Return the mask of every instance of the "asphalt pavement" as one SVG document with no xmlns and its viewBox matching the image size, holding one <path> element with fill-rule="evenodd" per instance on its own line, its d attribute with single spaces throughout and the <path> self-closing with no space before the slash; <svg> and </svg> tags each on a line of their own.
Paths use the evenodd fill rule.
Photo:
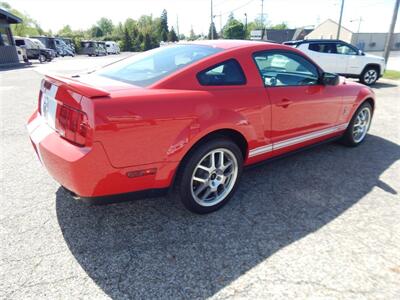
<svg viewBox="0 0 400 300">
<path fill-rule="evenodd" d="M 0 299 L 202 299 L 206 298 L 269 299 L 400 299 L 400 125 L 400 82 L 381 80 L 374 89 L 377 95 L 376 111 L 370 132 L 364 144 L 356 148 L 346 148 L 334 142 L 245 171 L 236 196 L 221 210 L 208 215 L 199 216 L 186 211 L 175 196 L 141 200 L 103 206 L 90 206 L 77 202 L 60 188 L 39 163 L 28 138 L 25 123 L 37 104 L 38 90 L 43 73 L 52 71 L 70 74 L 111 62 L 119 57 L 108 56 L 103 58 L 78 57 L 58 60 L 53 63 L 23 69 L 0 71 L 1 206 L 0 211 Z"/>
</svg>

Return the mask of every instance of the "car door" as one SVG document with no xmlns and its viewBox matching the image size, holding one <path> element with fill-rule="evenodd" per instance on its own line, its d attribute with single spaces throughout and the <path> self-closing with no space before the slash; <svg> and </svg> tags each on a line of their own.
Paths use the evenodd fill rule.
<svg viewBox="0 0 400 300">
<path fill-rule="evenodd" d="M 304 56 L 295 52 L 284 50 L 271 50 L 255 53 L 253 56 L 262 77 L 266 91 L 269 97 L 271 104 L 272 123 L 271 124 L 272 134 L 271 138 L 274 151 L 283 152 L 298 148 L 312 141 L 316 138 L 323 137 L 334 129 L 337 124 L 342 105 L 342 99 L 336 92 L 336 86 L 325 86 L 320 83 L 320 71 L 318 67 Z"/>
<path fill-rule="evenodd" d="M 353 74 L 357 75 L 361 73 L 363 67 L 360 61 L 359 51 L 355 48 L 347 44 L 340 42 L 339 41 L 336 45 L 337 53 L 342 56 L 346 58 L 346 70 L 342 73 L 349 74 Z"/>
</svg>

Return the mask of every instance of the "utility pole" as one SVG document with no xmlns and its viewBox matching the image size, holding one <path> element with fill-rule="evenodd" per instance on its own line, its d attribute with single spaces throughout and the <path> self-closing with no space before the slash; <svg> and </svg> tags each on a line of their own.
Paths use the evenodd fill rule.
<svg viewBox="0 0 400 300">
<path fill-rule="evenodd" d="M 359 19 L 350 20 L 350 22 L 353 22 L 358 21 L 357 36 L 356 41 L 355 43 L 358 48 L 359 46 L 358 47 L 359 36 L 361 23 L 363 20 L 361 16 L 360 15 Z"/>
<path fill-rule="evenodd" d="M 213 22 L 213 16 L 214 18 L 213 11 L 213 0 L 211 0 L 211 22 L 210 27 L 211 35 L 210 33 L 211 39 L 212 41 L 214 38 Z"/>
<path fill-rule="evenodd" d="M 177 14 L 176 25 L 177 29 L 177 33 L 179 39 L 179 18 Z"/>
<path fill-rule="evenodd" d="M 340 14 L 339 22 L 338 26 L 337 35 L 337 39 L 341 38 L 340 37 L 340 35 L 342 20 L 343 12 L 344 4 L 345 0 L 342 0 Z"/>
<path fill-rule="evenodd" d="M 263 31 L 264 27 L 264 0 L 261 0 L 261 27 L 263 28 L 261 28 Z"/>
<path fill-rule="evenodd" d="M 385 63 L 387 64 L 389 57 L 390 52 L 392 43 L 394 29 L 396 24 L 397 17 L 399 9 L 399 4 L 400 0 L 396 0 L 395 4 L 392 18 L 391 23 L 388 34 L 386 40 L 384 54 Z"/>
<path fill-rule="evenodd" d="M 246 38 L 247 30 L 247 13 L 244 13 L 245 19 L 245 36 Z"/>
</svg>

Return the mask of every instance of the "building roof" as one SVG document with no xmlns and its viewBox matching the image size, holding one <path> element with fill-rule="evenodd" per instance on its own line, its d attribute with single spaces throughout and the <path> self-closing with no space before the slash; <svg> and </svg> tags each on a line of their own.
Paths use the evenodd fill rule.
<svg viewBox="0 0 400 300">
<path fill-rule="evenodd" d="M 6 22 L 8 22 L 10 24 L 22 23 L 22 19 L 16 16 L 5 10 L 0 8 L 0 19 L 6 20 Z"/>
<path fill-rule="evenodd" d="M 266 38 L 269 40 L 274 41 L 278 43 L 281 43 L 295 39 L 301 39 L 305 37 L 306 35 L 312 31 L 312 29 L 296 28 L 298 29 L 266 29 Z"/>
<path fill-rule="evenodd" d="M 332 23 L 338 26 L 339 26 L 339 24 L 333 20 L 329 18 L 327 19 L 323 22 L 321 23 L 317 26 L 316 26 L 314 30 L 315 30 L 327 23 Z M 341 29 L 343 29 L 349 31 L 350 33 L 354 33 L 352 31 L 342 25 L 341 24 Z"/>
</svg>

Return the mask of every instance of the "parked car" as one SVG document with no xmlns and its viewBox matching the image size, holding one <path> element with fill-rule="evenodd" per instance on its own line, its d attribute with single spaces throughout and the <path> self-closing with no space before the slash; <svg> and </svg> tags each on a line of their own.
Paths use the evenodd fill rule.
<svg viewBox="0 0 400 300">
<path fill-rule="evenodd" d="M 70 51 L 75 55 L 76 53 L 75 45 L 74 44 L 72 40 L 73 39 L 63 37 L 61 38 L 60 38 L 67 46 Z"/>
<path fill-rule="evenodd" d="M 112 41 L 106 41 L 105 43 L 107 54 L 118 54 L 120 53 L 120 49 L 117 43 L 116 43 Z"/>
<path fill-rule="evenodd" d="M 163 47 L 139 54 L 109 65 L 92 73 L 74 77 L 46 76 L 41 85 L 38 108 L 30 118 L 27 125 L 32 143 L 43 165 L 58 182 L 73 194 L 99 202 L 97 197 L 115 195 L 123 193 L 152 191 L 154 196 L 174 186 L 188 210 L 198 213 L 208 213 L 221 207 L 231 198 L 238 185 L 244 167 L 317 143 L 338 138 L 346 145 L 358 146 L 365 140 L 374 111 L 375 96 L 371 89 L 355 82 L 347 82 L 336 74 L 326 73 L 302 52 L 294 48 L 277 44 L 249 41 L 220 40 L 196 42 Z"/>
<path fill-rule="evenodd" d="M 55 38 L 55 44 L 58 52 L 60 56 L 64 57 L 65 56 L 69 56 L 74 57 L 74 53 L 70 47 L 60 38 Z"/>
<path fill-rule="evenodd" d="M 56 46 L 55 39 L 54 37 L 40 36 L 33 36 L 30 38 L 34 38 L 40 41 L 46 48 L 51 49 L 52 49 L 56 57 L 60 56 L 60 53 Z"/>
<path fill-rule="evenodd" d="M 94 56 L 107 55 L 106 47 L 104 42 L 90 41 L 82 41 L 81 44 L 82 52 L 83 54 L 87 54 L 89 56 Z"/>
<path fill-rule="evenodd" d="M 34 38 L 30 38 L 30 40 L 34 42 L 40 49 L 44 49 L 48 50 L 51 54 L 51 60 L 47 60 L 50 61 L 54 58 L 56 57 L 56 52 L 52 49 L 44 47 L 46 46 L 39 40 Z"/>
<path fill-rule="evenodd" d="M 324 40 L 306 40 L 285 42 L 284 44 L 294 46 L 305 53 L 321 66 L 324 70 L 342 75 L 351 78 L 358 78 L 363 84 L 372 85 L 383 75 L 385 68 L 385 62 L 384 58 L 378 56 L 367 54 L 355 47 L 341 40 Z"/>
<path fill-rule="evenodd" d="M 19 37 L 14 37 L 15 43 L 15 45 L 21 48 L 24 48 L 28 59 L 37 59 L 41 63 L 48 61 L 51 61 L 53 57 L 50 49 L 43 48 L 43 49 L 38 46 L 33 40 L 29 38 Z"/>
</svg>

